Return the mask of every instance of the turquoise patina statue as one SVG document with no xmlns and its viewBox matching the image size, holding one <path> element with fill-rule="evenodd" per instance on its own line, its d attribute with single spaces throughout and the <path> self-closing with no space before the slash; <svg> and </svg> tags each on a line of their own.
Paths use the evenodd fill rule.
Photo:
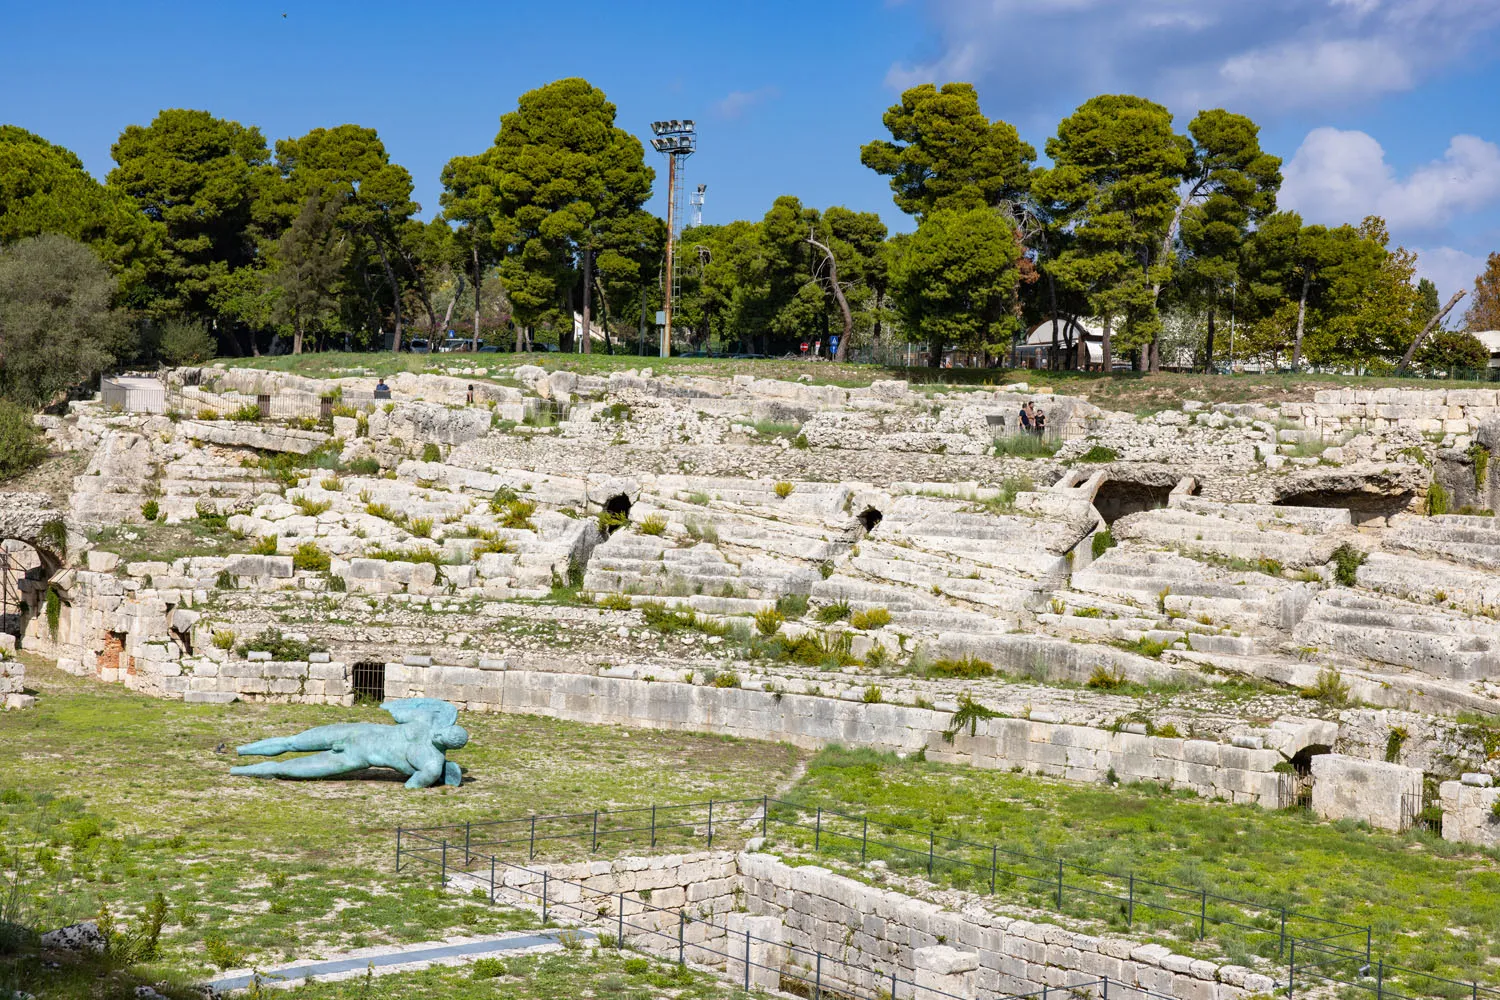
<svg viewBox="0 0 1500 1000">
<path fill-rule="evenodd" d="M 426 698 L 386 700 L 380 707 L 391 714 L 398 724 L 352 723 L 320 726 L 292 736 L 267 738 L 236 748 L 239 755 L 275 756 L 290 752 L 323 751 L 288 760 L 274 760 L 231 768 L 231 774 L 260 777 L 302 779 L 331 777 L 373 767 L 387 767 L 409 776 L 406 788 L 425 788 L 441 783 L 457 787 L 462 780 L 459 765 L 446 760 L 446 751 L 461 748 L 468 742 L 468 732 L 456 723 L 457 707 L 445 700 Z"/>
</svg>

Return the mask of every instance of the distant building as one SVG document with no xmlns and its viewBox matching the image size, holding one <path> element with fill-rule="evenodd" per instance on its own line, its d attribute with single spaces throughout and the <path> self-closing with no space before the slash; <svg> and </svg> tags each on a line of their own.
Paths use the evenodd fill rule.
<svg viewBox="0 0 1500 1000">
<path fill-rule="evenodd" d="M 1488 368 L 1493 369 L 1500 369 L 1500 330 L 1491 330 L 1489 331 L 1478 331 L 1471 333 L 1485 348 L 1489 355 Z"/>
<path fill-rule="evenodd" d="M 1087 364 L 1090 369 L 1096 369 L 1102 365 L 1102 328 L 1087 320 L 1070 318 L 1058 320 L 1047 320 L 1032 329 L 1022 344 L 1014 349 L 1015 367 L 1042 369 L 1055 365 L 1049 364 L 1055 326 L 1058 351 L 1055 368 L 1076 368 L 1077 346 L 1081 338 L 1087 353 Z"/>
</svg>

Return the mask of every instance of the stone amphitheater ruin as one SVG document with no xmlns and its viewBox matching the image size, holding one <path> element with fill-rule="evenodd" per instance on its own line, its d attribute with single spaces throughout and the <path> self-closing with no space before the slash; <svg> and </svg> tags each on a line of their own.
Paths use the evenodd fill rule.
<svg viewBox="0 0 1500 1000">
<path fill-rule="evenodd" d="M 367 373 L 326 380 L 226 366 L 171 370 L 158 412 L 130 412 L 87 400 L 43 421 L 52 447 L 81 456 L 66 510 L 38 494 L 0 494 L 0 533 L 18 556 L 19 644 L 75 673 L 171 700 L 353 704 L 357 695 L 444 697 L 465 710 L 724 734 L 814 748 L 838 744 L 1091 783 L 1148 781 L 1269 810 L 1307 804 L 1317 816 L 1399 831 L 1437 816 L 1447 841 L 1500 847 L 1500 753 L 1472 722 L 1500 710 L 1500 480 L 1489 458 L 1500 445 L 1500 401 L 1495 390 L 1327 389 L 1309 403 L 1188 403 L 1139 416 L 1023 385 L 957 390 L 884 380 L 856 389 L 745 377 L 661 376 L 647 368 L 598 377 L 524 366 L 394 376 L 387 401 Z M 1063 986 L 1042 965 L 1110 975 L 1179 997 L 1234 997 L 1271 991 L 1270 975 L 1085 940 L 1059 943 L 1033 926 L 979 925 L 902 910 L 905 969 L 946 990 Z M 704 857 L 705 875 L 663 874 L 657 888 L 730 878 L 760 901 L 745 918 L 832 936 L 789 891 L 864 911 L 858 889 L 792 875 L 762 854 Z M 221 518 L 229 552 L 137 557 L 148 502 L 164 525 Z M 1046 412 L 1055 453 L 1012 456 L 1018 408 L 1029 399 Z M 16 661 L 0 662 L 0 694 L 13 709 L 29 704 Z M 988 711 L 955 733 L 954 713 L 976 702 Z M 995 941 L 1045 941 L 1044 958 Z M 273 660 L 273 630 L 299 658 Z M 580 875 L 624 885 L 607 865 Z M 258 409 L 290 418 L 228 419 Z"/>
</svg>

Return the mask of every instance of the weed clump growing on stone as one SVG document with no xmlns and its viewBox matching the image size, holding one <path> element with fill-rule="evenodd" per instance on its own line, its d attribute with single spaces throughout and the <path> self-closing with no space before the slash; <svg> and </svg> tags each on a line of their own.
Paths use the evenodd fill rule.
<svg viewBox="0 0 1500 1000">
<path fill-rule="evenodd" d="M 977 735 L 977 726 L 979 722 L 1001 717 L 1000 713 L 974 701 L 969 693 L 966 692 L 960 695 L 957 709 L 951 717 L 949 727 L 942 732 L 945 742 L 952 743 L 954 739 L 962 730 L 967 729 L 971 737 Z"/>
<path fill-rule="evenodd" d="M 777 598 L 776 609 L 786 620 L 798 619 L 805 615 L 808 607 L 808 597 L 804 594 L 787 594 Z"/>
<path fill-rule="evenodd" d="M 408 529 L 414 536 L 424 538 L 431 537 L 433 526 L 433 520 L 429 517 L 413 518 L 409 523 Z"/>
<path fill-rule="evenodd" d="M 862 697 L 862 701 L 866 704 L 878 704 L 883 702 L 883 692 L 879 686 L 871 684 L 865 688 Z"/>
<path fill-rule="evenodd" d="M 653 536 L 663 536 L 667 527 L 667 520 L 659 514 L 652 514 L 638 524 L 637 529 L 641 534 Z"/>
<path fill-rule="evenodd" d="M 1086 683 L 1087 688 L 1099 690 L 1114 690 L 1121 687 L 1127 683 L 1126 675 L 1118 666 L 1111 670 L 1103 665 L 1098 665 L 1093 670 L 1090 677 Z"/>
<path fill-rule="evenodd" d="M 214 630 L 212 634 L 212 643 L 214 647 L 223 650 L 228 650 L 233 647 L 236 636 L 234 631 L 230 630 Z"/>
<path fill-rule="evenodd" d="M 196 519 L 206 528 L 213 530 L 223 530 L 227 525 L 228 515 L 219 511 L 212 505 L 200 500 L 195 505 Z"/>
<path fill-rule="evenodd" d="M 927 663 L 926 672 L 929 676 L 957 678 L 978 678 L 992 676 L 996 671 L 991 663 L 969 655 L 958 658 L 941 658 Z"/>
<path fill-rule="evenodd" d="M 1367 554 L 1348 543 L 1343 543 L 1333 552 L 1332 556 L 1335 567 L 1334 578 L 1339 585 L 1352 587 L 1357 583 L 1357 570 L 1366 560 Z"/>
<path fill-rule="evenodd" d="M 1450 497 L 1446 488 L 1440 482 L 1434 481 L 1429 486 L 1425 502 L 1425 509 L 1428 516 L 1441 516 L 1447 514 L 1450 506 Z"/>
<path fill-rule="evenodd" d="M 595 602 L 599 607 L 609 610 L 627 611 L 632 609 L 633 605 L 629 597 L 623 594 L 609 594 L 597 597 Z"/>
<path fill-rule="evenodd" d="M 1116 461 L 1120 455 L 1115 449 L 1100 445 L 1093 445 L 1077 461 L 1087 463 L 1110 463 Z"/>
<path fill-rule="evenodd" d="M 1323 668 L 1319 672 L 1313 685 L 1302 689 L 1300 693 L 1302 697 L 1320 701 L 1332 707 L 1341 707 L 1349 704 L 1350 686 L 1343 679 L 1340 672 L 1332 668 Z"/>
<path fill-rule="evenodd" d="M 303 497 L 295 500 L 294 504 L 304 516 L 311 516 L 315 517 L 330 510 L 332 505 L 330 501 L 316 501 Z"/>
<path fill-rule="evenodd" d="M 1117 544 L 1110 528 L 1106 528 L 1095 533 L 1091 542 L 1091 553 L 1093 558 L 1097 559 L 1105 553 L 1108 549 L 1113 547 Z"/>
<path fill-rule="evenodd" d="M 1153 640 L 1142 636 L 1132 642 L 1120 643 L 1121 648 L 1139 655 L 1158 660 L 1170 644 L 1166 641 Z"/>
<path fill-rule="evenodd" d="M 241 644 L 235 650 L 242 658 L 252 652 L 265 652 L 270 654 L 272 660 L 281 662 L 306 660 L 314 649 L 308 642 L 285 637 L 276 627 L 268 627 L 256 637 Z"/>
<path fill-rule="evenodd" d="M 878 629 L 890 623 L 891 619 L 890 612 L 884 608 L 873 608 L 866 611 L 853 612 L 849 617 L 850 625 L 854 628 L 861 630 Z"/>
<path fill-rule="evenodd" d="M 530 500 L 514 499 L 505 504 L 500 521 L 502 527 L 511 529 L 536 530 L 531 518 L 536 509 L 536 504 Z"/>
<path fill-rule="evenodd" d="M 760 635 L 768 637 L 775 635 L 782 627 L 785 621 L 785 616 L 775 608 L 768 608 L 757 612 L 754 617 L 756 630 Z"/>
<path fill-rule="evenodd" d="M 331 563 L 331 556 L 314 542 L 307 542 L 298 546 L 293 555 L 293 566 L 296 571 L 309 572 L 325 572 L 329 570 Z"/>
<path fill-rule="evenodd" d="M 718 688 L 739 688 L 741 684 L 739 676 L 734 671 L 726 671 L 715 674 L 711 682 L 713 687 Z"/>
<path fill-rule="evenodd" d="M 154 522 L 159 517 L 159 503 L 154 499 L 149 499 L 142 505 L 141 512 L 143 519 L 148 522 Z"/>
<path fill-rule="evenodd" d="M 432 442 L 428 442 L 424 444 L 421 456 L 421 460 L 426 463 L 435 463 L 440 462 L 442 457 L 440 446 Z"/>
<path fill-rule="evenodd" d="M 850 615 L 850 607 L 847 601 L 839 601 L 819 608 L 815 614 L 816 620 L 825 624 L 829 624 L 848 619 Z"/>
<path fill-rule="evenodd" d="M 793 483 L 786 481 L 778 481 L 774 487 L 774 492 L 778 498 L 785 499 L 791 495 L 794 491 L 795 487 Z"/>
</svg>

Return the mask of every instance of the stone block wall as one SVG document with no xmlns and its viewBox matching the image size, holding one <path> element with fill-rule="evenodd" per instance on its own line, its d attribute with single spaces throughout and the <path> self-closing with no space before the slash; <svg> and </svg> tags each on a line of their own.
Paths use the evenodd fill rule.
<svg viewBox="0 0 1500 1000">
<path fill-rule="evenodd" d="M 1442 837 L 1451 842 L 1474 844 L 1490 848 L 1500 847 L 1500 817 L 1494 812 L 1496 802 L 1500 800 L 1500 788 L 1478 783 L 1472 784 L 1468 780 L 1443 782 L 1438 789 L 1443 812 Z"/>
<path fill-rule="evenodd" d="M 1281 403 L 1280 410 L 1283 417 L 1300 420 L 1306 427 L 1319 430 L 1328 435 L 1351 429 L 1381 431 L 1400 429 L 1423 433 L 1472 434 L 1481 422 L 1500 415 L 1500 401 L 1494 389 L 1443 389 L 1425 390 L 1385 388 L 1381 389 L 1336 389 L 1315 392 L 1313 403 Z"/>
<path fill-rule="evenodd" d="M 386 664 L 387 697 L 438 697 L 474 710 L 537 714 L 582 722 L 721 733 L 750 739 L 784 741 L 813 750 L 834 743 L 900 753 L 925 749 L 929 759 L 992 769 L 1012 769 L 1082 781 L 1104 781 L 1111 770 L 1120 781 L 1162 781 L 1207 796 L 1276 808 L 1280 776 L 1273 770 L 1283 757 L 1273 750 L 1243 748 L 1206 741 L 1148 736 L 1037 720 L 997 719 L 981 723 L 972 737 L 961 733 L 951 745 L 941 737 L 950 715 L 936 710 L 752 690 L 591 675 L 503 669 L 503 661 L 481 660 L 479 666 L 461 667 L 416 663 Z"/>
<path fill-rule="evenodd" d="M 1372 827 L 1398 831 L 1406 828 L 1408 817 L 1420 810 L 1423 788 L 1423 772 L 1418 769 L 1380 761 L 1361 760 L 1334 754 L 1323 754 L 1312 757 L 1313 783 L 1311 805 L 1313 811 L 1322 818 L 1332 820 L 1348 819 L 1367 822 Z"/>
<path fill-rule="evenodd" d="M 34 697 L 26 694 L 24 688 L 24 665 L 11 658 L 15 648 L 14 637 L 0 632 L 0 709 L 13 710 L 28 708 L 34 706 Z"/>
<path fill-rule="evenodd" d="M 692 919 L 682 927 L 683 956 L 689 963 L 715 970 L 731 982 L 743 984 L 748 931 L 751 987 L 775 991 L 794 979 L 813 980 L 820 952 L 822 989 L 878 995 L 895 973 L 904 990 L 911 984 L 964 996 L 1030 993 L 1045 987 L 1066 988 L 1102 977 L 1186 1000 L 1230 1000 L 1273 991 L 1273 979 L 1241 966 L 1223 965 L 1176 954 L 1163 946 L 1077 933 L 1056 925 L 1003 916 L 971 904 L 957 910 L 851 879 L 820 867 L 790 865 L 775 856 L 758 853 L 701 852 L 685 854 L 496 869 L 495 899 L 539 910 L 545 870 L 550 915 L 607 934 L 617 934 L 623 912 L 626 945 L 675 961 L 678 952 L 678 908 Z M 464 894 L 489 889 L 489 872 L 482 862 L 471 873 L 450 876 L 450 889 Z"/>
</svg>

